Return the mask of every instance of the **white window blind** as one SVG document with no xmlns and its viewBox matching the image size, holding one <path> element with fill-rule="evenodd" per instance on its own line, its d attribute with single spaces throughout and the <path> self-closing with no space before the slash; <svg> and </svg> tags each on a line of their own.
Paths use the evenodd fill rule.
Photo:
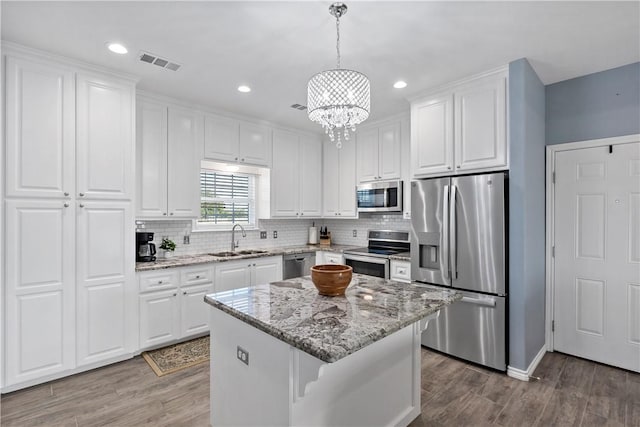
<svg viewBox="0 0 640 427">
<path fill-rule="evenodd" d="M 202 224 L 228 226 L 235 224 L 247 225 L 251 226 L 255 224 L 255 176 L 247 174 L 232 173 L 206 169 L 202 169 L 200 176 L 201 198 L 201 214 L 198 222 Z"/>
</svg>

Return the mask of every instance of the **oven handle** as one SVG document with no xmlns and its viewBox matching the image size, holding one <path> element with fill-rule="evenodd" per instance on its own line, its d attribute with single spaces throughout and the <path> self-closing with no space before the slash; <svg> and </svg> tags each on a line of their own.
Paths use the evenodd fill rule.
<svg viewBox="0 0 640 427">
<path fill-rule="evenodd" d="M 344 258 L 346 262 L 346 260 L 351 260 L 376 264 L 386 264 L 390 261 L 386 258 L 369 257 L 349 254 L 344 254 Z"/>
</svg>

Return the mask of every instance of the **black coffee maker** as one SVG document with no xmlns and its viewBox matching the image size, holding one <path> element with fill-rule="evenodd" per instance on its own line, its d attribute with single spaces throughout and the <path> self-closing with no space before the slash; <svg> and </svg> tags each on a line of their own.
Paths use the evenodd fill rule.
<svg viewBox="0 0 640 427">
<path fill-rule="evenodd" d="M 155 244 L 150 242 L 154 240 L 154 233 L 150 232 L 136 232 L 136 262 L 148 262 L 155 261 L 156 248 Z"/>
</svg>

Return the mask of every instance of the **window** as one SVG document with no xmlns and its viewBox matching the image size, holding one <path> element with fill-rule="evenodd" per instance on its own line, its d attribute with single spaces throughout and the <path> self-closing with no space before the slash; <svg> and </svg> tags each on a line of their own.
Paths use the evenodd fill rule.
<svg viewBox="0 0 640 427">
<path fill-rule="evenodd" d="M 201 169 L 200 179 L 201 197 L 201 213 L 198 222 L 199 228 L 214 229 L 228 229 L 235 224 L 251 227 L 255 225 L 255 176 L 250 174 L 235 173 L 208 169 Z"/>
</svg>

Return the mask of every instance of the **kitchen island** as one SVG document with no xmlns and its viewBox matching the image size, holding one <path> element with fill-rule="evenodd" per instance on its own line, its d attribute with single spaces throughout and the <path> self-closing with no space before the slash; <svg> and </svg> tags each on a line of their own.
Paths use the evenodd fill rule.
<svg viewBox="0 0 640 427">
<path fill-rule="evenodd" d="M 309 276 L 208 295 L 204 300 L 213 307 L 211 313 L 211 426 L 240 425 L 324 425 L 328 426 L 367 425 L 407 425 L 420 414 L 420 395 L 421 369 L 420 346 L 421 334 L 431 319 L 437 316 L 441 308 L 461 298 L 459 294 L 430 287 L 397 282 L 355 274 L 344 297 L 320 297 Z"/>
</svg>

